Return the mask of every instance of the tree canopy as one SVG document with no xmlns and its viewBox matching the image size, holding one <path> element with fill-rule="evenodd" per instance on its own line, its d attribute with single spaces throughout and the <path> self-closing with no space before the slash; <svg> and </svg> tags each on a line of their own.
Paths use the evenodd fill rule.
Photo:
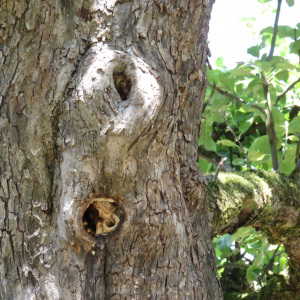
<svg viewBox="0 0 300 300">
<path fill-rule="evenodd" d="M 299 273 L 298 269 L 299 259 L 290 254 L 290 261 L 282 243 L 289 248 L 288 240 L 299 241 L 299 181 L 300 159 L 300 64 L 300 22 L 294 27 L 280 24 L 280 10 L 282 5 L 294 6 L 294 1 L 277 0 L 277 8 L 274 14 L 274 24 L 257 33 L 258 43 L 247 49 L 248 54 L 253 55 L 251 60 L 238 63 L 235 68 L 229 69 L 224 65 L 222 56 L 216 60 L 216 68 L 212 69 L 208 60 L 206 100 L 201 121 L 202 125 L 199 143 L 199 165 L 204 172 L 208 173 L 208 209 L 211 213 L 212 236 L 217 236 L 214 240 L 219 271 L 224 292 L 225 299 L 262 299 L 279 295 L 285 299 L 294 298 L 293 291 L 299 292 Z M 265 9 L 269 7 L 270 0 L 259 0 Z M 218 175 L 220 170 L 228 173 Z M 293 63 L 298 56 L 298 63 Z"/>
</svg>

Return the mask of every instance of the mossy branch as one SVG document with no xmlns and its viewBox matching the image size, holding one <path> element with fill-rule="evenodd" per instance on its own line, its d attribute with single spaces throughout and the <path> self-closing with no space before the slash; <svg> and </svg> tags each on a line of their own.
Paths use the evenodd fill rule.
<svg viewBox="0 0 300 300">
<path fill-rule="evenodd" d="M 207 214 L 211 236 L 228 233 L 232 234 L 239 228 L 245 226 L 251 226 L 264 232 L 268 238 L 269 242 L 275 244 L 283 244 L 290 259 L 290 284 L 293 290 L 300 292 L 300 256 L 299 248 L 300 242 L 300 181 L 275 172 L 257 171 L 248 171 L 237 173 L 220 173 L 217 181 L 208 181 L 207 194 Z"/>
<path fill-rule="evenodd" d="M 207 196 L 207 207 L 211 233 L 212 236 L 227 233 L 232 233 L 242 226 L 253 226 L 266 231 L 271 230 L 270 238 L 274 238 L 280 241 L 284 240 L 289 229 L 299 227 L 300 221 L 300 216 L 299 212 L 300 206 L 300 182 L 292 179 L 285 175 L 274 172 L 256 171 L 248 171 L 246 172 L 220 173 L 216 182 L 208 181 Z"/>
</svg>

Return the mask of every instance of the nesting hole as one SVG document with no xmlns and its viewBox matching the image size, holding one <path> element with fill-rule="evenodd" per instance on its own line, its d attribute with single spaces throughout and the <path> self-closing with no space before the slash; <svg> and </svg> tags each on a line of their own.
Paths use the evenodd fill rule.
<svg viewBox="0 0 300 300">
<path fill-rule="evenodd" d="M 83 215 L 82 221 L 85 229 L 88 234 L 92 236 L 105 235 L 110 232 L 116 230 L 120 222 L 120 209 L 118 209 L 115 200 L 108 198 L 95 198 L 89 205 L 86 209 Z"/>
<path fill-rule="evenodd" d="M 130 79 L 126 73 L 125 72 L 124 68 L 120 69 L 115 69 L 113 73 L 113 78 L 115 87 L 122 100 L 125 101 L 128 99 L 131 90 L 132 84 L 132 83 Z"/>
</svg>

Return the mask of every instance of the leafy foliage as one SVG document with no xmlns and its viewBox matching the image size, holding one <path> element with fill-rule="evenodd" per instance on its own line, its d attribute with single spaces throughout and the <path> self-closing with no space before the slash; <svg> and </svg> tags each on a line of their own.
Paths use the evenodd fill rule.
<svg viewBox="0 0 300 300">
<path fill-rule="evenodd" d="M 199 145 L 203 146 L 208 150 L 213 150 L 223 156 L 227 157 L 227 163 L 236 169 L 257 168 L 268 170 L 273 169 L 290 175 L 295 168 L 299 158 L 300 140 L 300 67 L 291 63 L 285 56 L 293 54 L 300 54 L 300 22 L 294 29 L 289 26 L 277 26 L 275 49 L 282 56 L 266 54 L 270 48 L 275 31 L 273 27 L 267 27 L 260 32 L 260 43 L 248 49 L 248 53 L 255 57 L 249 62 L 240 62 L 233 70 L 228 70 L 222 63 L 222 59 L 217 60 L 215 70 L 208 70 L 207 75 L 208 84 L 205 109 L 202 116 L 202 130 Z M 213 166 L 201 161 L 201 167 L 209 172 Z M 287 2 L 292 5 L 291 1 Z M 273 164 L 277 160 L 277 164 Z"/>
<path fill-rule="evenodd" d="M 249 48 L 246 52 L 254 57 L 251 61 L 238 63 L 234 69 L 228 70 L 223 64 L 223 58 L 218 58 L 215 64 L 217 69 L 208 68 L 207 79 L 208 84 L 205 103 L 202 118 L 201 137 L 199 141 L 199 146 L 211 151 L 215 151 L 219 155 L 226 158 L 226 163 L 236 170 L 256 169 L 273 170 L 290 175 L 299 174 L 300 158 L 300 66 L 291 62 L 291 58 L 296 56 L 300 57 L 300 22 L 294 28 L 287 26 L 279 26 L 278 22 L 281 0 L 278 0 L 278 4 L 274 27 L 270 26 L 261 30 L 258 36 L 259 43 Z M 262 234 L 251 227 L 243 227 L 232 235 L 227 234 L 214 239 L 218 267 L 221 278 L 225 299 L 241 299 L 241 293 L 244 299 L 271 299 L 269 295 L 278 296 L 285 289 L 286 281 L 283 276 L 286 272 L 288 258 L 282 245 L 272 246 Z M 217 164 L 213 165 L 210 159 L 205 160 L 202 155 L 199 164 L 204 173 L 213 171 Z M 286 0 L 287 5 L 294 6 L 294 0 Z M 263 4 L 272 0 L 257 0 Z M 272 292 L 267 291 L 271 286 Z"/>
<path fill-rule="evenodd" d="M 224 299 L 231 299 L 233 295 L 237 295 L 242 293 L 255 294 L 257 290 L 265 286 L 270 279 L 275 277 L 282 276 L 285 272 L 288 260 L 283 246 L 274 246 L 270 244 L 261 232 L 256 232 L 254 228 L 250 227 L 245 227 L 240 229 L 232 235 L 227 234 L 218 237 L 214 239 L 214 244 L 216 252 L 218 269 L 224 291 L 227 295 Z"/>
</svg>

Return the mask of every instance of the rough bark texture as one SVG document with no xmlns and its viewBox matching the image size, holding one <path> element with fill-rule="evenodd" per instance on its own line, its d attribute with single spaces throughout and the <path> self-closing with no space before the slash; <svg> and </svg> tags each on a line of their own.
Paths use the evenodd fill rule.
<svg viewBox="0 0 300 300">
<path fill-rule="evenodd" d="M 283 244 L 290 259 L 289 264 L 289 281 L 293 292 L 300 295 L 300 231 L 299 227 L 300 221 L 300 182 L 274 172 L 261 172 L 252 172 L 220 174 L 216 182 L 210 182 L 208 187 L 207 202 L 207 207 L 210 231 L 212 236 L 220 234 L 231 233 L 235 232 L 239 227 L 246 226 L 252 226 L 266 234 L 270 242 Z"/>
<path fill-rule="evenodd" d="M 197 166 L 197 143 L 200 127 L 200 115 L 205 88 L 205 69 L 208 23 L 212 4 L 210 0 L 170 1 L 141 0 L 123 1 L 112 0 L 92 1 L 10 1 L 1 1 L 0 90 L 0 169 L 1 175 L 0 198 L 0 257 L 1 299 L 222 299 L 216 270 L 214 252 L 210 238 L 205 211 L 205 181 Z M 121 221 L 118 229 L 105 235 L 94 235 L 95 226 L 104 221 L 92 206 L 96 199 L 112 199 L 111 207 Z"/>
</svg>

